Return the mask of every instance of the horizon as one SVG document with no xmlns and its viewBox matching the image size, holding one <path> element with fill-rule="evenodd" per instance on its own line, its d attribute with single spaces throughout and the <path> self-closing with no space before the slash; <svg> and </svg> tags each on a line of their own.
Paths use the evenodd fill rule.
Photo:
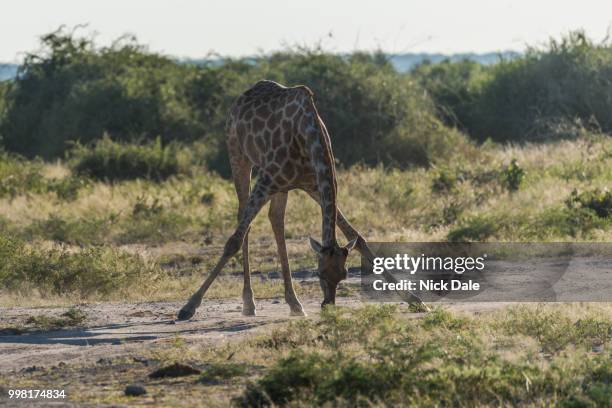
<svg viewBox="0 0 612 408">
<path fill-rule="evenodd" d="M 95 34 L 97 44 L 106 45 L 123 34 L 132 34 L 151 51 L 180 59 L 195 60 L 205 58 L 213 53 L 228 57 L 247 57 L 270 53 L 289 45 L 321 45 L 325 51 L 336 53 L 379 50 L 392 55 L 427 53 L 448 55 L 468 53 L 480 54 L 504 52 L 524 52 L 527 46 L 537 46 L 575 30 L 582 30 L 596 42 L 608 37 L 612 21 L 612 4 L 600 5 L 594 0 L 585 0 L 578 5 L 557 3 L 549 0 L 534 3 L 526 0 L 502 1 L 491 4 L 484 0 L 473 0 L 466 4 L 435 0 L 422 4 L 380 0 L 374 4 L 357 4 L 339 1 L 328 4 L 321 0 L 288 5 L 280 0 L 269 0 L 266 7 L 238 0 L 229 0 L 223 3 L 206 4 L 193 0 L 180 0 L 180 7 L 176 7 L 177 2 L 133 0 L 127 4 L 114 0 L 94 4 L 68 0 L 59 0 L 53 3 L 21 2 L 3 10 L 6 22 L 0 28 L 0 38 L 11 38 L 0 45 L 0 63 L 20 64 L 25 54 L 38 49 L 40 36 L 53 31 L 63 25 L 70 28 L 86 24 L 78 33 L 85 35 Z"/>
</svg>

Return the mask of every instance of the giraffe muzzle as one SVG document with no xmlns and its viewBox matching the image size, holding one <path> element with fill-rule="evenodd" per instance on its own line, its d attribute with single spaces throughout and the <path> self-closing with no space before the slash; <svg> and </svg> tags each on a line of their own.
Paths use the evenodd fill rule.
<svg viewBox="0 0 612 408">
<path fill-rule="evenodd" d="M 332 284 L 320 278 L 320 284 L 323 292 L 324 298 L 323 303 L 322 301 L 321 307 L 328 305 L 335 305 L 335 300 L 337 284 Z"/>
</svg>

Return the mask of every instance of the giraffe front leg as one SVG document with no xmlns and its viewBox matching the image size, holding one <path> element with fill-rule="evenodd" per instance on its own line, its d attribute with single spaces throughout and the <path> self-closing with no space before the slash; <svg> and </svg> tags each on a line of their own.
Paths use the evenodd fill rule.
<svg viewBox="0 0 612 408">
<path fill-rule="evenodd" d="M 284 232 L 284 224 L 285 212 L 287 201 L 287 192 L 276 194 L 272 197 L 268 216 L 272 227 L 277 245 L 281 266 L 285 290 L 285 299 L 290 308 L 290 316 L 306 316 L 302 305 L 298 299 L 294 289 L 289 265 Z"/>
<path fill-rule="evenodd" d="M 241 219 L 235 231 L 225 244 L 223 255 L 199 289 L 192 296 L 184 307 L 180 311 L 178 315 L 178 320 L 186 320 L 192 317 L 202 301 L 203 296 L 230 258 L 238 252 L 243 244 L 244 238 L 253 220 L 263 206 L 269 199 L 269 185 L 259 179 L 249 197 L 248 201 L 243 213 L 241 215 Z"/>
</svg>

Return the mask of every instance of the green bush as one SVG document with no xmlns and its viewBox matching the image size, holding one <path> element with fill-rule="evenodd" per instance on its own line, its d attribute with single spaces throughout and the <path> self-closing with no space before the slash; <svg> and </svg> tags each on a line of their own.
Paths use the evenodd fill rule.
<svg viewBox="0 0 612 408">
<path fill-rule="evenodd" d="M 36 288 L 42 293 L 48 293 L 58 295 L 77 295 L 83 297 L 95 295 L 105 295 L 121 290 L 128 290 L 133 283 L 140 281 L 153 282 L 160 272 L 156 265 L 147 263 L 141 257 L 110 248 L 90 247 L 73 253 L 61 247 L 46 249 L 34 248 L 15 238 L 0 234 L 0 288 L 15 291 L 29 291 Z"/>
<path fill-rule="evenodd" d="M 433 97 L 446 123 L 455 123 L 480 142 L 490 138 L 496 141 L 518 141 L 552 139 L 578 136 L 584 127 L 607 132 L 612 131 L 612 117 L 609 113 L 612 109 L 612 48 L 611 42 L 596 44 L 588 39 L 584 33 L 578 31 L 569 34 L 559 40 L 552 39 L 546 48 L 529 48 L 524 56 L 486 67 L 470 62 L 445 62 L 440 64 L 424 65 L 416 69 L 414 75 Z"/>
<path fill-rule="evenodd" d="M 0 121 L 0 131 L 7 149 L 32 157 L 38 155 L 45 158 L 60 157 L 72 142 L 87 144 L 108 134 L 116 141 L 150 140 L 160 136 L 165 145 L 170 140 L 186 141 L 203 140 L 208 148 L 208 167 L 227 175 L 227 154 L 225 150 L 225 124 L 230 105 L 236 97 L 259 79 L 268 78 L 289 85 L 305 84 L 314 90 L 317 105 L 329 128 L 337 158 L 347 166 L 361 161 L 370 164 L 381 162 L 400 166 L 426 165 L 446 157 L 465 142 L 460 134 L 447 128 L 437 119 L 435 106 L 419 85 L 409 77 L 398 74 L 382 54 L 354 54 L 348 57 L 330 54 L 317 49 L 292 49 L 253 59 L 226 60 L 221 64 L 182 64 L 148 51 L 133 39 L 124 38 L 107 47 L 99 47 L 91 40 L 60 30 L 42 37 L 42 50 L 27 56 L 8 92 L 4 119 Z"/>
<path fill-rule="evenodd" d="M 493 217 L 478 215 L 466 219 L 459 222 L 457 226 L 450 230 L 447 236 L 447 239 L 452 242 L 477 241 L 484 241 L 495 234 L 500 227 Z"/>
<path fill-rule="evenodd" d="M 90 147 L 85 147 L 77 144 L 70 152 L 70 167 L 75 174 L 100 180 L 117 181 L 141 178 L 160 181 L 174 175 L 188 173 L 189 162 L 179 162 L 178 145 L 172 143 L 163 147 L 160 139 L 148 144 L 129 144 L 112 141 L 108 136 L 97 141 Z"/>
<path fill-rule="evenodd" d="M 0 149 L 0 198 L 5 197 L 15 198 L 16 196 L 24 194 L 39 194 L 47 192 L 54 192 L 59 200 L 71 201 L 77 198 L 80 190 L 89 184 L 87 179 L 80 177 L 66 177 L 59 179 L 52 178 L 48 179 L 42 176 L 43 164 L 40 160 L 33 160 L 29 161 L 18 155 L 8 153 Z"/>
<path fill-rule="evenodd" d="M 516 159 L 512 159 L 511 163 L 501 172 L 502 182 L 503 185 L 508 191 L 513 192 L 518 190 L 523 180 L 525 175 L 525 171 L 520 167 Z"/>
<path fill-rule="evenodd" d="M 29 226 L 25 228 L 23 234 L 28 240 L 41 239 L 45 239 L 69 244 L 80 245 L 103 244 L 114 218 L 69 219 L 65 219 L 56 214 L 51 214 L 47 219 L 35 220 Z"/>
<path fill-rule="evenodd" d="M 0 197 L 9 197 L 13 198 L 18 195 L 26 193 L 40 193 L 47 190 L 47 186 L 46 182 L 41 174 L 42 164 L 38 161 L 28 161 L 19 156 L 7 153 L 0 148 Z"/>
<path fill-rule="evenodd" d="M 199 224 L 194 220 L 192 216 L 174 211 L 161 205 L 157 199 L 149 200 L 145 197 L 141 195 L 133 207 L 131 216 L 121 220 L 120 226 L 122 230 L 116 238 L 118 243 L 125 244 L 137 242 L 154 243 L 165 242 L 185 237 L 188 232 L 188 228 Z"/>
<path fill-rule="evenodd" d="M 298 49 L 274 54 L 260 63 L 263 76 L 288 84 L 306 84 L 313 90 L 317 107 L 325 122 L 331 135 L 335 156 L 346 165 L 362 162 L 368 164 L 384 163 L 402 166 L 413 165 L 426 165 L 446 157 L 463 142 L 461 136 L 447 128 L 437 119 L 434 105 L 418 84 L 409 77 L 398 74 L 382 54 L 366 54 L 356 53 L 346 57 L 325 53 L 319 50 Z"/>
<path fill-rule="evenodd" d="M 416 67 L 411 74 L 424 87 L 434 100 L 438 113 L 447 125 L 456 126 L 462 130 L 467 131 L 473 129 L 479 119 L 476 113 L 476 109 L 484 85 L 489 79 L 491 69 L 477 62 L 467 60 L 454 62 L 446 60 L 437 64 L 426 62 Z"/>
<path fill-rule="evenodd" d="M 541 307 L 531 308 L 523 306 L 510 308 L 505 319 L 500 323 L 503 329 L 510 335 L 521 334 L 535 338 L 546 353 L 557 353 L 564 349 L 571 344 L 581 344 L 586 346 L 589 351 L 593 344 L 603 344 L 612 340 L 612 320 L 603 316 L 596 318 L 591 317 L 575 322 L 558 310 Z"/>
<path fill-rule="evenodd" d="M 612 213 L 612 191 L 596 189 L 589 191 L 585 191 L 580 194 L 575 188 L 566 202 L 567 208 L 585 208 L 594 211 L 597 216 L 601 218 L 611 217 Z"/>
<path fill-rule="evenodd" d="M 548 405 L 570 404 L 575 398 L 589 406 L 607 406 L 610 375 L 610 361 L 607 355 L 581 359 L 561 357 L 558 352 L 571 344 L 588 343 L 591 338 L 579 339 L 581 321 L 574 323 L 566 314 L 538 309 L 513 309 L 506 321 L 487 324 L 456 316 L 439 308 L 428 314 L 421 320 L 416 319 L 402 320 L 390 309 L 377 312 L 375 306 L 366 311 L 333 312 L 320 324 L 313 322 L 290 325 L 286 332 L 297 339 L 310 339 L 302 344 L 284 343 L 284 347 L 297 348 L 278 360 L 256 381 L 248 385 L 242 396 L 235 401 L 244 407 L 290 406 L 349 406 L 353 407 L 390 406 L 539 406 L 543 400 Z M 504 332 L 533 336 L 541 342 L 546 351 L 551 350 L 557 354 L 544 364 L 528 354 L 524 356 L 503 357 L 497 344 L 487 345 L 503 337 Z M 585 327 L 598 326 L 597 334 L 610 329 L 609 319 L 590 319 L 598 324 L 588 323 Z M 325 339 L 330 333 L 343 340 L 340 346 Z M 365 323 L 360 320 L 362 315 L 373 317 Z"/>
<path fill-rule="evenodd" d="M 78 38 L 67 30 L 61 29 L 42 37 L 41 51 L 28 54 L 7 94 L 8 101 L 4 119 L 0 124 L 0 131 L 7 149 L 32 157 L 38 155 L 45 158 L 60 157 L 68 146 L 68 141 L 79 141 L 84 144 L 101 137 L 106 132 L 120 140 L 151 139 L 161 135 L 166 140 L 191 140 L 202 135 L 203 131 L 189 105 L 185 103 L 184 83 L 190 80 L 194 67 L 177 63 L 169 58 L 148 52 L 132 38 L 123 38 L 116 41 L 109 47 L 97 47 L 93 41 L 87 38 Z"/>
</svg>

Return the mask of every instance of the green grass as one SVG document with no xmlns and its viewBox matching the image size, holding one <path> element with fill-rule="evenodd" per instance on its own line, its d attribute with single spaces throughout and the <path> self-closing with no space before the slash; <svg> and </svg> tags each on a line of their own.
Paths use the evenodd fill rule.
<svg viewBox="0 0 612 408">
<path fill-rule="evenodd" d="M 6 166 L 16 178 L 26 178 L 35 169 L 41 188 L 28 187 L 0 199 L 0 225 L 5 248 L 15 244 L 11 261 L 0 267 L 0 286 L 8 293 L 36 289 L 53 297 L 65 290 L 86 298 L 103 300 L 119 297 L 127 292 L 137 297 L 154 281 L 159 299 L 177 298 L 184 295 L 203 273 L 211 268 L 236 224 L 237 201 L 232 183 L 197 167 L 190 167 L 190 176 L 155 180 L 140 179 L 111 182 L 82 179 L 74 176 L 64 163 L 47 164 L 2 156 Z M 356 228 L 372 241 L 607 241 L 611 240 L 610 193 L 606 188 L 612 183 L 612 140 L 609 136 L 589 135 L 581 139 L 542 145 L 505 146 L 488 143 L 479 148 L 473 156 L 435 168 L 403 170 L 359 166 L 338 170 L 339 206 Z M 304 192 L 291 192 L 285 221 L 292 269 L 314 268 L 315 262 L 307 245 L 307 237 L 320 231 L 320 209 Z M 255 271 L 279 271 L 279 264 L 265 207 L 251 227 L 251 268 Z M 201 262 L 167 266 L 166 258 L 174 256 L 190 259 L 199 255 Z M 224 273 L 241 271 L 240 256 L 230 261 Z M 276 293 L 276 286 L 265 284 L 265 296 Z M 350 265 L 358 265 L 358 257 L 350 257 Z M 67 186 L 53 191 L 50 184 Z"/>
<path fill-rule="evenodd" d="M 30 316 L 25 322 L 29 329 L 46 331 L 63 329 L 69 327 L 74 327 L 83 323 L 87 318 L 87 314 L 81 310 L 73 307 L 58 316 L 40 315 Z"/>
<path fill-rule="evenodd" d="M 597 354 L 582 346 L 591 344 L 595 335 L 599 344 L 610 345 L 610 313 L 578 306 L 580 318 L 567 306 L 527 306 L 478 317 L 459 316 L 442 309 L 434 309 L 422 319 L 407 319 L 393 308 L 386 306 L 369 306 L 358 310 L 330 309 L 323 313 L 320 321 L 296 322 L 275 331 L 254 343 L 255 347 L 272 348 L 282 356 L 269 365 L 262 376 L 248 385 L 236 402 L 243 406 L 299 405 L 384 406 L 491 406 L 521 405 L 526 406 L 605 406 L 610 403 L 610 380 L 612 373 L 609 351 Z"/>
<path fill-rule="evenodd" d="M 78 144 L 69 152 L 70 160 L 70 166 L 75 174 L 99 180 L 116 181 L 141 178 L 159 181 L 175 175 L 188 173 L 188 165 L 178 153 L 179 149 L 176 144 L 162 145 L 159 138 L 154 142 L 139 145 L 114 142 L 106 135 L 104 138 L 97 140 L 89 149 Z"/>
<path fill-rule="evenodd" d="M 34 290 L 51 295 L 74 295 L 84 298 L 109 295 L 128 290 L 137 282 L 152 284 L 161 272 L 156 265 L 144 260 L 139 256 L 116 250 L 112 248 L 92 247 L 72 252 L 61 246 L 42 248 L 33 247 L 18 239 L 8 236 L 0 235 L 0 255 L 3 261 L 0 265 L 0 282 L 4 289 L 25 293 Z"/>
</svg>

